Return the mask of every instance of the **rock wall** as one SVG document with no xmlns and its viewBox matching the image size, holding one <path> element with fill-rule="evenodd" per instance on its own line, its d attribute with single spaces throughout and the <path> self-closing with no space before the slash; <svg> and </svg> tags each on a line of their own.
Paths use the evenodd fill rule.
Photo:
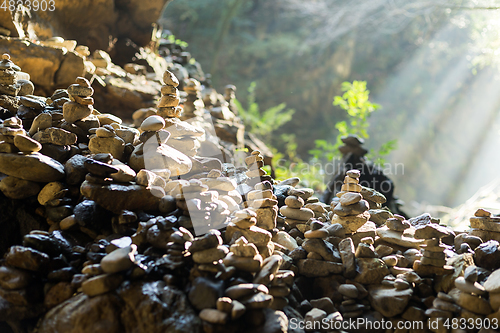
<svg viewBox="0 0 500 333">
<path fill-rule="evenodd" d="M 156 22 L 163 8 L 170 0 L 90 0 L 84 1 L 56 0 L 54 11 L 30 11 L 26 8 L 19 8 L 14 12 L 0 10 L 0 30 L 7 29 L 12 37 L 27 37 L 32 39 L 38 37 L 42 39 L 58 36 L 68 39 L 78 40 L 82 45 L 88 45 L 91 50 L 101 49 L 107 50 L 112 42 L 119 39 L 128 38 L 141 47 L 151 42 L 152 34 L 155 30 Z"/>
</svg>

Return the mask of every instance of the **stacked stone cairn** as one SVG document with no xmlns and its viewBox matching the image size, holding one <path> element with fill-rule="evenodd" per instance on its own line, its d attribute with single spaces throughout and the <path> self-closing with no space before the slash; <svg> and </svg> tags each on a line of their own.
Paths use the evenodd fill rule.
<svg viewBox="0 0 500 333">
<path fill-rule="evenodd" d="M 0 61 L 0 94 L 10 96 L 23 96 L 32 95 L 34 91 L 34 86 L 30 79 L 30 75 L 21 71 L 21 68 L 13 63 L 10 59 L 10 54 L 3 54 Z"/>
<path fill-rule="evenodd" d="M 300 197 L 292 195 L 286 197 L 285 201 L 285 205 L 280 208 L 280 212 L 285 218 L 286 223 L 290 229 L 296 228 L 303 234 L 306 230 L 308 228 L 307 223 L 310 219 L 314 217 L 314 212 L 311 210 L 303 207 L 304 205 L 304 200 Z"/>
<path fill-rule="evenodd" d="M 415 238 L 420 239 L 425 239 L 425 244 L 420 245 L 422 256 L 421 260 L 416 260 L 414 263 L 413 268 L 420 276 L 439 275 L 450 274 L 453 270 L 453 267 L 446 265 L 446 256 L 445 251 L 448 247 L 441 242 L 441 238 L 450 235 L 447 229 L 435 223 L 430 223 L 422 227 L 418 228 L 415 232 Z"/>
<path fill-rule="evenodd" d="M 256 150 L 251 153 L 251 155 L 245 158 L 245 163 L 249 170 L 245 173 L 249 179 L 247 182 L 249 186 L 254 187 L 257 183 L 266 181 L 266 180 L 271 182 L 272 180 L 271 176 L 267 175 L 267 172 L 262 168 L 264 165 L 264 158 L 260 151 Z"/>
<path fill-rule="evenodd" d="M 277 197 L 273 193 L 273 189 L 272 185 L 269 181 L 266 181 L 255 184 L 255 189 L 247 193 L 246 197 L 248 206 L 255 211 L 256 214 L 257 226 L 269 231 L 273 230 L 276 226 L 278 211 L 278 204 Z"/>
<path fill-rule="evenodd" d="M 201 85 L 199 81 L 193 78 L 191 78 L 186 81 L 183 89 L 187 94 L 186 100 L 183 106 L 183 113 L 180 120 L 188 120 L 195 117 L 199 117 L 203 116 L 205 105 L 202 99 L 201 89 Z"/>
<path fill-rule="evenodd" d="M 208 172 L 206 177 L 200 178 L 200 181 L 205 185 L 209 187 L 210 191 L 217 191 L 219 200 L 220 200 L 226 203 L 230 212 L 233 212 L 239 209 L 239 206 L 242 202 L 242 198 L 240 194 L 236 191 L 237 184 L 234 180 L 228 177 L 222 176 L 222 172 L 217 169 L 213 169 L 209 172 Z"/>
<path fill-rule="evenodd" d="M 367 201 L 363 199 L 361 192 L 362 188 L 359 184 L 360 171 L 356 170 L 349 170 L 346 175 L 341 190 L 337 195 L 340 199 L 338 203 L 332 208 L 332 217 L 331 219 L 332 223 L 340 223 L 344 228 L 346 233 L 349 234 L 355 233 L 358 229 L 368 221 L 370 217 L 369 211 L 369 205 Z"/>
<path fill-rule="evenodd" d="M 471 229 L 469 233 L 470 235 L 479 237 L 485 241 L 491 240 L 500 241 L 500 216 L 493 216 L 490 211 L 483 209 L 478 209 L 470 219 L 470 225 Z"/>
</svg>

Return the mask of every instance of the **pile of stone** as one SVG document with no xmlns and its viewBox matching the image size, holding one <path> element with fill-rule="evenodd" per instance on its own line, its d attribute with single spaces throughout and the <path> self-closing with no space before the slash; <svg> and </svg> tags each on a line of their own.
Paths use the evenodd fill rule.
<svg viewBox="0 0 500 333">
<path fill-rule="evenodd" d="M 251 155 L 245 158 L 245 163 L 249 171 L 246 172 L 246 175 L 249 179 L 247 183 L 252 187 L 254 187 L 258 183 L 266 181 L 270 181 L 272 179 L 262 167 L 264 166 L 264 158 L 260 151 L 254 150 Z"/>
<path fill-rule="evenodd" d="M 246 202 L 248 206 L 256 212 L 256 224 L 257 226 L 269 231 L 277 227 L 278 203 L 277 198 L 273 192 L 273 187 L 269 180 L 255 184 L 255 189 L 246 194 Z"/>
<path fill-rule="evenodd" d="M 359 182 L 360 172 L 357 170 L 349 170 L 344 180 L 341 191 L 336 196 L 340 198 L 339 203 L 332 207 L 332 218 L 331 216 L 332 223 L 340 223 L 344 228 L 346 233 L 350 234 L 354 233 L 369 220 L 370 216 L 368 203 L 361 194 L 362 187 L 358 184 Z"/>
<path fill-rule="evenodd" d="M 187 94 L 186 100 L 183 105 L 183 113 L 181 117 L 182 120 L 188 120 L 192 118 L 197 117 L 203 116 L 204 112 L 205 105 L 202 99 L 201 90 L 201 85 L 199 81 L 193 78 L 189 78 L 185 83 L 183 89 Z"/>
<path fill-rule="evenodd" d="M 471 226 L 470 234 L 479 237 L 485 241 L 491 240 L 500 241 L 500 217 L 492 215 L 488 210 L 482 209 L 478 209 L 470 219 L 470 228 Z"/>
<path fill-rule="evenodd" d="M 280 208 L 280 213 L 285 217 L 285 221 L 290 229 L 296 228 L 302 233 L 306 232 L 307 224 L 308 220 L 314 217 L 314 212 L 308 208 L 304 208 L 304 201 L 301 197 L 293 196 L 287 196 L 285 200 L 285 205 Z"/>
<path fill-rule="evenodd" d="M 446 265 L 446 257 L 445 250 L 448 247 L 441 242 L 441 238 L 449 235 L 449 231 L 445 228 L 433 223 L 431 223 L 419 228 L 415 232 L 415 238 L 421 239 L 425 239 L 425 244 L 419 246 L 422 253 L 422 258 L 414 262 L 413 268 L 420 276 L 427 276 L 436 274 L 439 275 L 449 274 L 453 271 L 453 267 Z"/>
<path fill-rule="evenodd" d="M 0 61 L 0 94 L 10 96 L 21 96 L 32 95 L 34 91 L 34 86 L 30 79 L 30 75 L 26 73 L 22 72 L 20 67 L 15 65 L 10 59 L 10 54 L 3 54 Z"/>
</svg>

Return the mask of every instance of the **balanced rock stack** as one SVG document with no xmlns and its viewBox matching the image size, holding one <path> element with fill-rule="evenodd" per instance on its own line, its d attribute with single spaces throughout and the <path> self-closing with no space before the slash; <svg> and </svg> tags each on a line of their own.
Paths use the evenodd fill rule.
<svg viewBox="0 0 500 333">
<path fill-rule="evenodd" d="M 237 270 L 245 272 L 255 273 L 259 271 L 262 265 L 263 259 L 258 250 L 256 246 L 248 241 L 243 235 L 231 245 L 229 251 L 231 252 L 223 259 L 223 263 L 228 267 L 233 267 Z M 252 217 L 239 220 L 237 225 L 243 226 L 243 221 L 248 221 L 251 225 L 251 219 L 255 217 Z M 241 216 L 245 213 L 240 212 L 239 216 Z M 249 213 L 248 211 L 245 212 Z"/>
<path fill-rule="evenodd" d="M 83 268 L 82 273 L 88 275 L 88 277 L 81 285 L 82 292 L 90 297 L 94 297 L 114 290 L 120 286 L 124 279 L 122 272 L 132 269 L 135 264 L 135 256 L 137 253 L 137 247 L 134 243 L 130 245 L 122 248 L 118 248 L 103 257 L 99 264 L 89 264 Z"/>
<path fill-rule="evenodd" d="M 419 246 L 423 244 L 423 240 L 417 239 L 414 238 L 415 228 L 411 226 L 409 222 L 405 220 L 403 216 L 395 214 L 393 218 L 387 219 L 384 226 L 376 229 L 376 233 L 380 238 L 377 240 L 376 245 L 387 245 L 402 251 L 405 251 L 410 248 L 419 249 Z"/>
<path fill-rule="evenodd" d="M 183 89 L 187 93 L 187 97 L 185 102 L 183 106 L 184 111 L 181 117 L 181 120 L 187 120 L 196 117 L 203 116 L 205 105 L 202 99 L 201 89 L 201 85 L 199 81 L 193 78 L 191 78 L 186 81 Z"/>
<path fill-rule="evenodd" d="M 210 191 L 217 191 L 219 200 L 220 200 L 226 203 L 230 212 L 233 212 L 239 209 L 239 204 L 243 203 L 241 195 L 237 192 L 236 187 L 236 182 L 231 178 L 222 176 L 222 172 L 218 169 L 214 169 L 207 173 L 207 178 L 200 178 L 200 180 L 204 185 L 208 186 Z"/>
<path fill-rule="evenodd" d="M 342 314 L 342 318 L 356 318 L 361 316 L 365 310 L 370 309 L 369 302 L 365 299 L 368 294 L 367 290 L 360 284 L 347 280 L 345 284 L 341 284 L 338 288 L 338 292 L 342 295 L 343 299 L 341 304 L 339 308 L 340 313 Z"/>
<path fill-rule="evenodd" d="M 111 125 L 104 125 L 104 126 L 97 128 L 92 129 L 89 131 L 91 134 L 89 143 L 88 147 L 91 153 L 95 154 L 104 153 L 109 153 L 115 158 L 119 160 L 123 158 L 125 147 L 125 142 L 121 138 L 116 135 L 115 128 Z"/>
<path fill-rule="evenodd" d="M 34 91 L 34 86 L 30 79 L 30 75 L 21 71 L 21 68 L 15 65 L 10 59 L 10 54 L 3 54 L 0 63 L 0 94 L 11 96 L 21 96 L 32 95 Z"/>
<path fill-rule="evenodd" d="M 362 147 L 364 141 L 363 139 L 353 135 L 348 135 L 350 136 L 342 137 L 341 140 L 345 144 L 339 147 L 339 151 L 344 155 L 351 154 L 358 156 L 363 156 L 368 153 L 368 151 Z"/>
<path fill-rule="evenodd" d="M 479 209 L 475 212 L 474 217 L 470 217 L 470 223 L 471 229 L 469 233 L 471 235 L 479 237 L 484 241 L 493 240 L 500 241 L 500 216 L 494 216 L 488 211 L 484 209 Z"/>
<path fill-rule="evenodd" d="M 163 78 L 164 84 L 161 89 L 161 97 L 160 101 L 158 105 L 158 115 L 164 118 L 180 118 L 182 112 L 182 108 L 178 107 L 180 100 L 179 93 L 177 87 L 179 83 L 178 79 L 171 72 L 167 70 L 164 74 Z"/>
<path fill-rule="evenodd" d="M 314 217 L 314 212 L 308 208 L 304 208 L 304 201 L 301 197 L 293 196 L 287 196 L 285 200 L 285 205 L 280 208 L 280 213 L 285 217 L 285 221 L 290 228 L 296 228 L 302 233 L 306 232 L 307 227 L 306 223 L 312 218 Z"/>
<path fill-rule="evenodd" d="M 470 266 L 465 270 L 464 275 L 455 279 L 455 287 L 461 292 L 455 302 L 463 309 L 462 312 L 467 311 L 479 316 L 485 316 L 491 314 L 493 311 L 490 303 L 487 298 L 487 292 L 484 286 L 477 282 L 478 276 L 477 267 L 473 266 Z"/>
<path fill-rule="evenodd" d="M 165 84 L 161 90 L 162 96 L 158 105 L 158 115 L 164 118 L 166 123 L 165 129 L 172 134 L 169 143 L 170 146 L 188 156 L 193 157 L 197 155 L 200 144 L 199 137 L 204 135 L 204 130 L 191 125 L 188 123 L 180 120 L 183 109 L 178 106 L 180 102 L 179 92 L 176 87 L 180 84 L 175 76 L 167 70 L 164 74 L 163 79 Z M 186 110 L 186 106 L 184 106 L 184 110 Z"/>
<path fill-rule="evenodd" d="M 443 275 L 453 272 L 453 267 L 446 265 L 446 255 L 443 251 L 448 247 L 441 242 L 441 238 L 450 235 L 446 228 L 434 223 L 430 223 L 415 230 L 415 238 L 420 239 L 425 239 L 425 244 L 420 245 L 422 256 L 421 260 L 415 260 L 413 267 L 414 271 L 421 276 Z"/>
<path fill-rule="evenodd" d="M 190 159 L 184 154 L 168 145 L 167 142 L 171 136 L 171 133 L 165 129 L 166 120 L 158 115 L 153 115 L 146 118 L 142 123 L 140 128 L 142 132 L 139 138 L 141 143 L 136 145 L 129 159 L 129 163 L 132 168 L 137 171 L 141 169 L 147 169 L 151 170 L 156 169 L 169 169 L 172 176 L 178 176 L 186 174 L 191 171 L 192 163 Z"/>
<path fill-rule="evenodd" d="M 332 223 L 340 223 L 344 228 L 346 233 L 349 234 L 355 233 L 358 229 L 368 221 L 370 217 L 368 201 L 364 200 L 361 194 L 362 187 L 358 184 L 359 182 L 360 172 L 357 170 L 349 170 L 344 180 L 341 190 L 336 196 L 340 198 L 339 203 L 332 207 L 332 217 L 331 219 Z M 333 201 L 331 205 L 335 205 Z"/>
<path fill-rule="evenodd" d="M 227 205 L 224 201 L 219 200 L 218 192 L 209 190 L 208 186 L 203 184 L 199 179 L 192 179 L 189 181 L 173 181 L 172 183 L 177 185 L 169 194 L 176 199 L 176 205 L 183 210 L 184 216 L 189 216 L 189 220 L 184 221 L 186 227 L 193 227 L 197 235 L 203 235 L 211 229 L 221 229 L 226 225 L 230 212 Z"/>
<path fill-rule="evenodd" d="M 197 237 L 192 241 L 191 245 L 188 249 L 192 256 L 194 262 L 199 265 L 198 269 L 211 271 L 208 267 L 203 267 L 202 265 L 212 266 L 220 260 L 224 259 L 229 252 L 228 248 L 223 245 L 222 239 L 218 230 L 212 230 L 208 232 L 208 233 L 201 237 Z"/>
<path fill-rule="evenodd" d="M 75 84 L 69 86 L 67 90 L 69 95 L 70 101 L 65 103 L 63 106 L 63 112 L 64 120 L 70 124 L 72 124 L 87 117 L 92 114 L 94 101 L 92 97 L 94 91 L 87 79 L 80 77 L 78 77 Z"/>
<path fill-rule="evenodd" d="M 242 236 L 250 243 L 254 244 L 263 258 L 269 257 L 274 251 L 274 244 L 271 240 L 271 233 L 268 231 L 255 225 L 256 223 L 256 213 L 248 208 L 234 213 L 235 216 L 227 226 L 225 236 L 227 243 L 233 244 Z"/>
<path fill-rule="evenodd" d="M 272 180 L 271 176 L 264 170 L 262 168 L 264 165 L 264 158 L 260 151 L 256 150 L 251 153 L 251 155 L 245 158 L 245 162 L 249 171 L 246 172 L 246 174 L 250 179 L 248 180 L 248 184 L 253 187 L 258 183 L 266 181 L 266 180 L 271 182 Z"/>
<path fill-rule="evenodd" d="M 429 317 L 428 322 L 428 327 L 440 327 L 444 324 L 444 320 L 453 318 L 461 313 L 461 307 L 456 304 L 453 297 L 443 292 L 439 292 L 432 302 L 432 306 L 425 310 L 425 316 Z"/>
<path fill-rule="evenodd" d="M 257 226 L 269 231 L 276 228 L 276 223 L 278 212 L 278 202 L 276 197 L 273 193 L 272 185 L 269 181 L 266 181 L 255 184 L 255 190 L 248 192 L 247 197 L 247 203 L 256 213 Z"/>
</svg>

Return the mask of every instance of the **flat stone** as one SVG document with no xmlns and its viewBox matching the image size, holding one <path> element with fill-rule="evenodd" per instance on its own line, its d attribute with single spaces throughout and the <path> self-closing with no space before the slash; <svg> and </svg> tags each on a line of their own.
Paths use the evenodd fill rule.
<svg viewBox="0 0 500 333">
<path fill-rule="evenodd" d="M 496 217 L 471 217 L 470 220 L 470 224 L 471 228 L 475 228 L 483 230 L 491 231 L 496 232 L 500 232 L 500 218 Z"/>
<path fill-rule="evenodd" d="M 228 318 L 228 314 L 224 312 L 220 311 L 216 309 L 203 309 L 200 313 L 199 315 L 200 319 L 201 319 L 210 323 L 214 324 L 218 324 L 222 325 L 227 323 Z"/>
<path fill-rule="evenodd" d="M 189 251 L 193 253 L 196 252 L 213 248 L 215 248 L 223 243 L 222 239 L 220 235 L 220 232 L 216 230 L 213 230 L 203 236 L 199 237 L 197 237 L 191 242 L 191 246 L 189 247 Z"/>
<path fill-rule="evenodd" d="M 148 117 L 144 120 L 140 126 L 141 131 L 148 131 L 155 132 L 160 130 L 164 128 L 165 126 L 165 121 L 162 117 L 155 115 L 153 115 Z"/>
<path fill-rule="evenodd" d="M 307 277 L 316 277 L 327 276 L 333 274 L 338 274 L 342 273 L 343 269 L 342 264 L 333 262 L 323 261 L 311 259 L 303 259 L 298 262 L 299 273 Z"/>
<path fill-rule="evenodd" d="M 362 195 L 358 193 L 348 192 L 341 196 L 339 201 L 341 205 L 345 206 L 352 205 L 357 203 L 361 200 L 363 199 Z"/>
<path fill-rule="evenodd" d="M 158 210 L 160 198 L 152 194 L 150 190 L 140 185 L 121 185 L 117 184 L 103 185 L 89 183 L 88 181 L 84 181 L 80 187 L 80 191 L 82 195 L 94 201 L 104 208 L 118 214 L 124 210 L 128 210 L 132 211 L 139 210 Z"/>
<path fill-rule="evenodd" d="M 280 209 L 281 214 L 288 218 L 296 220 L 304 221 L 308 221 L 309 219 L 314 217 L 314 212 L 311 210 L 306 208 L 294 209 L 287 206 L 282 206 Z"/>
<path fill-rule="evenodd" d="M 247 200 L 250 201 L 258 199 L 263 199 L 268 198 L 272 199 L 275 198 L 275 197 L 272 190 L 268 189 L 269 190 L 253 190 L 247 193 L 246 196 Z"/>
<path fill-rule="evenodd" d="M 448 274 L 453 273 L 454 269 L 450 266 L 445 265 L 447 266 L 438 267 L 430 265 L 422 265 L 421 261 L 420 260 L 416 260 L 413 265 L 413 270 L 419 275 L 423 277 L 426 277 L 436 275 L 444 275 Z"/>
<path fill-rule="evenodd" d="M 304 233 L 304 237 L 307 239 L 321 239 L 326 238 L 329 236 L 329 232 L 325 229 L 318 229 L 316 230 L 311 230 L 307 231 Z"/>
<path fill-rule="evenodd" d="M 193 253 L 193 261 L 199 264 L 208 264 L 214 262 L 212 261 L 217 261 L 224 258 L 229 252 L 229 249 L 224 246 L 220 245 L 216 247 L 211 249 L 204 250 Z"/>
<path fill-rule="evenodd" d="M 397 232 L 392 230 L 390 230 L 386 227 L 381 227 L 376 230 L 378 236 L 383 240 L 391 244 L 393 244 L 408 248 L 412 248 L 419 249 L 420 245 L 424 244 L 424 240 L 420 240 L 413 238 L 405 236 L 401 232 Z M 406 230 L 412 230 L 411 228 Z M 410 235 L 409 233 L 405 235 Z"/>
<path fill-rule="evenodd" d="M 433 306 L 437 309 L 456 313 L 460 313 L 461 309 L 461 308 L 452 302 L 449 302 L 444 300 L 440 298 L 435 298 L 433 302 Z"/>
<path fill-rule="evenodd" d="M 40 190 L 40 186 L 38 183 L 18 178 L 17 177 L 7 176 L 0 181 L 0 191 L 7 197 L 13 199 L 25 199 L 31 196 L 37 195 Z"/>
<path fill-rule="evenodd" d="M 32 271 L 38 271 L 44 268 L 48 265 L 50 259 L 48 255 L 44 253 L 29 247 L 19 246 L 12 246 L 9 250 L 5 257 L 5 262 L 9 265 L 13 267 L 24 269 Z"/>
<path fill-rule="evenodd" d="M 226 232 L 225 236 L 227 241 L 230 241 L 233 237 L 237 239 L 243 235 L 250 243 L 254 243 L 258 247 L 263 246 L 267 246 L 271 239 L 271 233 L 263 229 L 256 226 L 253 226 L 248 229 L 242 229 L 238 228 L 233 224 L 229 222 Z"/>
<path fill-rule="evenodd" d="M 417 227 L 415 231 L 415 238 L 420 239 L 441 238 L 447 236 L 454 235 L 453 231 L 450 230 L 452 229 L 447 228 L 435 223 L 429 223 L 422 227 Z"/>
<path fill-rule="evenodd" d="M 459 296 L 456 300 L 456 303 L 463 308 L 471 312 L 482 315 L 487 315 L 493 312 L 493 311 L 489 303 L 485 298 L 481 298 L 464 292 L 461 292 Z"/>
<path fill-rule="evenodd" d="M 40 140 L 40 143 L 49 143 L 62 146 L 75 144 L 77 141 L 77 136 L 76 134 L 60 128 L 50 127 L 43 131 L 42 140 Z"/>
<path fill-rule="evenodd" d="M 123 276 L 116 274 L 104 274 L 102 275 L 98 275 L 90 278 L 84 281 L 81 286 L 83 293 L 91 297 L 103 294 L 114 290 L 119 287 L 123 280 Z"/>
<path fill-rule="evenodd" d="M 369 210 L 369 206 L 367 201 L 366 200 L 362 200 L 358 202 L 357 203 L 346 206 L 345 206 L 340 203 L 339 203 L 333 208 L 333 212 L 338 215 L 342 217 L 361 214 Z"/>
<path fill-rule="evenodd" d="M 134 266 L 135 258 L 135 254 L 137 251 L 137 247 L 134 243 L 132 245 L 122 248 L 117 249 L 107 255 L 102 259 L 100 263 L 103 271 L 110 274 L 116 273 L 127 270 Z"/>
<path fill-rule="evenodd" d="M 386 222 L 386 226 L 391 230 L 393 231 L 402 232 L 407 229 L 411 227 L 409 223 L 406 221 L 402 221 L 396 218 L 389 218 Z"/>
<path fill-rule="evenodd" d="M 320 239 L 314 238 L 310 238 L 312 239 L 307 239 L 303 242 L 301 246 L 308 252 L 313 252 L 317 253 L 325 260 L 335 262 L 342 262 L 338 252 L 334 249 L 333 245 Z"/>
<path fill-rule="evenodd" d="M 258 256 L 259 252 L 257 248 L 254 244 L 250 243 L 242 244 L 238 244 L 238 242 L 236 242 L 236 243 L 230 246 L 230 252 L 232 252 L 235 256 L 240 257 L 247 257 L 254 258 L 257 254 Z M 240 239 L 244 239 L 242 236 Z"/>
<path fill-rule="evenodd" d="M 327 317 L 327 313 L 323 310 L 317 308 L 313 308 L 313 309 L 309 311 L 305 314 L 304 321 L 304 327 L 316 327 Z"/>
<path fill-rule="evenodd" d="M 259 253 L 253 257 L 239 257 L 230 252 L 223 260 L 224 266 L 232 266 L 239 270 L 247 272 L 255 272 L 259 271 L 262 265 L 262 257 Z"/>
<path fill-rule="evenodd" d="M 14 144 L 21 152 L 26 153 L 31 153 L 40 151 L 42 149 L 42 145 L 37 141 L 25 135 L 19 134 L 15 136 L 14 137 Z"/>
<path fill-rule="evenodd" d="M 377 286 L 375 285 L 368 288 L 370 305 L 375 310 L 381 313 L 385 317 L 391 318 L 400 314 L 404 312 L 413 293 L 413 289 L 398 290 L 391 288 L 383 286 Z"/>
<path fill-rule="evenodd" d="M 341 224 L 344 228 L 344 229 L 347 234 L 353 233 L 357 230 L 369 220 L 370 216 L 370 215 L 367 210 L 363 213 L 358 215 L 352 216 L 341 217 L 337 215 L 338 214 L 333 215 L 332 221 L 332 224 L 337 223 Z"/>
<path fill-rule="evenodd" d="M 431 265 L 437 267 L 441 267 L 445 265 L 446 265 L 446 260 L 442 259 L 434 259 L 423 256 L 420 260 L 422 265 Z"/>
<path fill-rule="evenodd" d="M 257 309 L 268 308 L 271 304 L 273 300 L 273 296 L 260 292 L 259 293 L 245 297 L 239 299 L 240 302 L 248 309 Z"/>
<path fill-rule="evenodd" d="M 225 294 L 228 297 L 234 300 L 238 300 L 246 296 L 255 294 L 260 293 L 268 294 L 269 292 L 268 288 L 264 285 L 260 284 L 246 283 L 238 284 L 230 287 L 226 289 Z"/>
<path fill-rule="evenodd" d="M 471 294 L 482 295 L 486 293 L 485 289 L 483 286 L 476 282 L 473 283 L 466 281 L 464 277 L 458 277 L 455 281 L 455 286 L 460 290 L 467 293 Z"/>
</svg>

